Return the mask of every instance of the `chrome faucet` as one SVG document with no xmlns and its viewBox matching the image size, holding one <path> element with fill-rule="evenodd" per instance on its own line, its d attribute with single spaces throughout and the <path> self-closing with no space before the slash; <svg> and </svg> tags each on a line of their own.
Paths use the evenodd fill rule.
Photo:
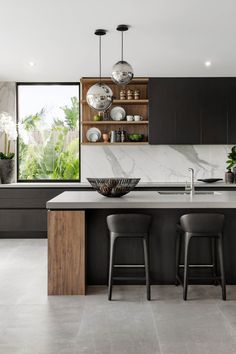
<svg viewBox="0 0 236 354">
<path fill-rule="evenodd" d="M 190 195 L 194 195 L 195 191 L 194 180 L 194 169 L 192 168 L 188 168 L 188 171 L 190 171 Z"/>
</svg>

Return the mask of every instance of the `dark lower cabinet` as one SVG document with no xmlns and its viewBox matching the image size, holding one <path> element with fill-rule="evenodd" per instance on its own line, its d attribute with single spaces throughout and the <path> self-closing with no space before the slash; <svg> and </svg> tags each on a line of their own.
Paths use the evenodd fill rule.
<svg viewBox="0 0 236 354">
<path fill-rule="evenodd" d="M 151 78 L 149 81 L 149 144 L 236 144 L 236 78 Z"/>
<path fill-rule="evenodd" d="M 47 217 L 46 202 L 65 191 L 80 190 L 78 191 L 86 190 L 90 190 L 90 188 L 48 188 L 18 187 L 8 187 L 4 188 L 3 185 L 0 189 L 0 238 L 47 238 Z"/>
</svg>

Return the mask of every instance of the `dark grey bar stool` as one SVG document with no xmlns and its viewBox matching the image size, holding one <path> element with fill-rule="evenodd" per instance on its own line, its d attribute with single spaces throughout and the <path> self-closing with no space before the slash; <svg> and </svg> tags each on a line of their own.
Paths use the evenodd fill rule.
<svg viewBox="0 0 236 354">
<path fill-rule="evenodd" d="M 139 214 L 115 214 L 107 216 L 107 222 L 108 228 L 110 232 L 110 260 L 109 264 L 108 299 L 111 300 L 112 296 L 112 287 L 114 279 L 121 279 L 121 277 L 113 277 L 113 271 L 114 267 L 124 268 L 131 267 L 140 267 L 145 268 L 145 277 L 141 277 L 146 281 L 147 295 L 147 299 L 150 300 L 150 290 L 149 267 L 149 259 L 148 244 L 149 228 L 151 220 L 151 216 L 147 215 Z M 114 259 L 115 243 L 118 238 L 140 238 L 143 240 L 144 260 L 144 264 L 138 265 L 114 265 Z M 131 279 L 129 276 L 124 279 Z"/>
<path fill-rule="evenodd" d="M 181 216 L 180 223 L 177 226 L 176 251 L 176 283 L 182 283 L 179 273 L 180 266 L 181 242 L 182 238 L 184 241 L 184 261 L 183 268 L 184 266 L 183 293 L 183 299 L 187 301 L 188 279 L 189 268 L 207 268 L 211 267 L 213 272 L 211 279 L 218 281 L 220 278 L 222 290 L 222 299 L 226 301 L 226 292 L 224 268 L 223 249 L 222 241 L 223 235 L 224 215 L 219 214 L 198 213 L 188 214 Z M 207 238 L 211 238 L 212 246 L 212 264 L 208 265 L 189 265 L 189 246 L 190 242 L 193 237 L 198 238 L 206 237 Z M 220 277 L 217 276 L 216 263 L 216 251 L 215 246 L 217 242 L 217 246 L 220 272 Z"/>
</svg>

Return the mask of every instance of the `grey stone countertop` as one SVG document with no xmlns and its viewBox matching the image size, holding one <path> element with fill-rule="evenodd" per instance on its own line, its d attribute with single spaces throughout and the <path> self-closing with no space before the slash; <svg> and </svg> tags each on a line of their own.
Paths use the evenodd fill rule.
<svg viewBox="0 0 236 354">
<path fill-rule="evenodd" d="M 108 208 L 117 209 L 141 209 L 145 208 L 152 209 L 173 208 L 171 209 L 194 208 L 236 208 L 236 191 L 200 192 L 203 194 L 196 194 L 193 196 L 186 194 L 174 194 L 164 195 L 156 191 L 133 191 L 126 195 L 120 198 L 108 198 L 101 195 L 95 191 L 67 191 L 54 198 L 47 202 L 47 209 L 110 209 Z"/>
<path fill-rule="evenodd" d="M 0 188 L 86 188 L 84 187 L 91 188 L 90 184 L 87 182 L 31 182 L 21 182 L 17 183 L 5 184 L 0 184 Z M 155 188 L 185 188 L 185 182 L 141 182 L 136 187 L 146 188 L 150 187 Z M 236 183 L 231 184 L 227 184 L 222 181 L 211 183 L 198 182 L 194 182 L 196 187 L 221 188 L 236 188 Z"/>
</svg>

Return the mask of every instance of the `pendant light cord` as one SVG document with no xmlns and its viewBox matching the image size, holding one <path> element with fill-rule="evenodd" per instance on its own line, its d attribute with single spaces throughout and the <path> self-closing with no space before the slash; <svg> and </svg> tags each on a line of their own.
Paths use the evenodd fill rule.
<svg viewBox="0 0 236 354">
<path fill-rule="evenodd" d="M 101 86 L 101 60 L 102 62 L 101 53 L 101 34 L 99 37 L 99 82 Z"/>
<path fill-rule="evenodd" d="M 123 31 L 121 31 L 121 61 L 123 61 Z"/>
</svg>

